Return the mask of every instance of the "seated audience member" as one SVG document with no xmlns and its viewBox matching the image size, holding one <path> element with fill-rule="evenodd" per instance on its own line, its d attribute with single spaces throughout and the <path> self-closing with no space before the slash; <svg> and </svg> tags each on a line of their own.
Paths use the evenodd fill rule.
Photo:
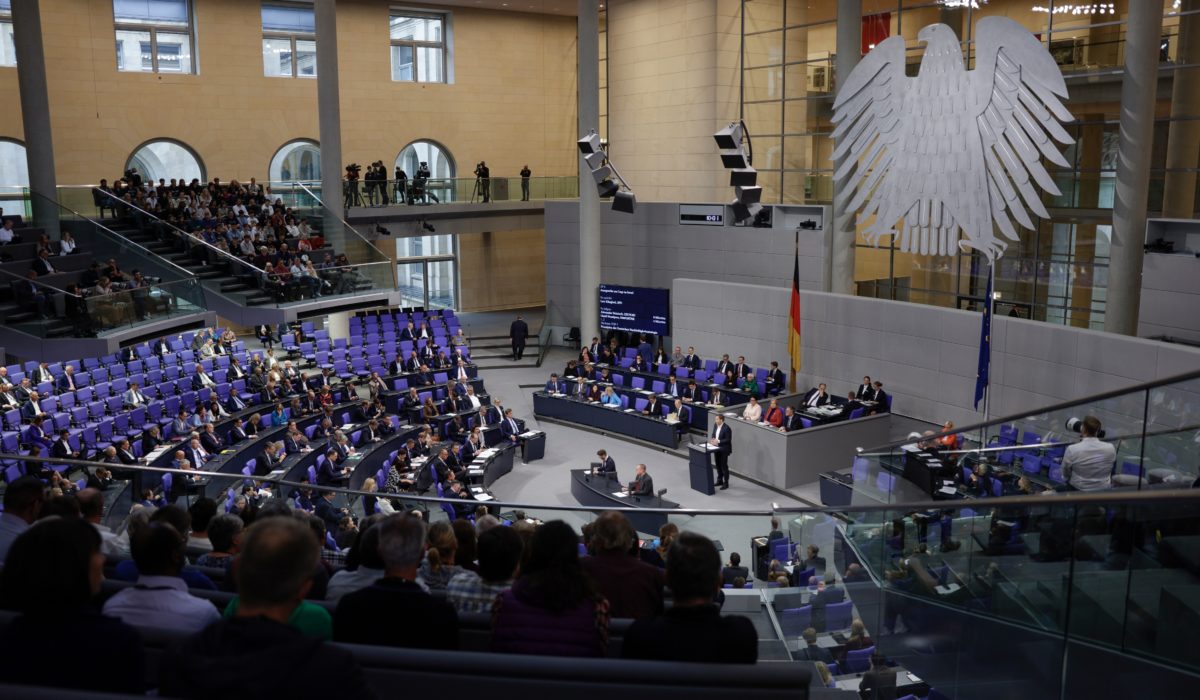
<svg viewBox="0 0 1200 700">
<path fill-rule="evenodd" d="M 432 597 L 417 582 L 417 569 L 426 545 L 426 525 L 418 516 L 393 514 L 371 529 L 379 531 L 379 554 L 385 564 L 384 576 L 368 587 L 343 595 L 334 614 L 334 638 L 340 642 L 451 650 L 458 649 L 458 620 L 453 607 L 446 601 Z"/>
<path fill-rule="evenodd" d="M 490 613 L 497 595 L 510 589 L 520 563 L 524 546 L 521 537 L 511 527 L 492 527 L 480 533 L 477 541 L 478 571 L 464 570 L 454 576 L 447 585 L 447 601 L 460 613 Z"/>
<path fill-rule="evenodd" d="M 580 560 L 584 571 L 595 581 L 601 595 L 609 601 L 611 617 L 637 619 L 655 616 L 663 611 L 663 590 L 665 579 L 662 570 L 640 560 L 637 555 L 638 549 L 637 533 L 626 517 L 618 512 L 607 512 L 600 515 L 592 524 L 590 549 L 593 555 Z"/>
<path fill-rule="evenodd" d="M 3 512 L 0 512 L 0 562 L 3 561 L 14 541 L 39 517 L 45 502 L 45 486 L 41 480 L 32 476 L 25 476 L 17 479 L 7 485 L 3 500 Z"/>
<path fill-rule="evenodd" d="M 100 590 L 105 558 L 100 549 L 101 537 L 87 522 L 77 518 L 47 518 L 27 528 L 12 544 L 4 561 L 4 574 L 0 584 L 0 606 L 19 614 L 0 629 L 0 682 L 15 684 L 62 687 L 97 692 L 140 694 L 145 692 L 144 659 L 141 637 L 131 626 L 98 613 L 91 603 Z M 88 644 L 87 650 L 63 659 L 64 643 Z"/>
<path fill-rule="evenodd" d="M 714 599 L 721 589 L 721 564 L 719 555 L 712 541 L 698 534 L 686 532 L 680 535 L 671 546 L 667 559 L 666 580 L 675 600 L 673 606 L 659 617 L 635 621 L 627 631 L 623 643 L 623 656 L 632 659 L 661 660 L 718 663 L 755 663 L 757 659 L 758 635 L 750 619 L 737 616 L 722 616 Z"/>
<path fill-rule="evenodd" d="M 741 558 L 739 553 L 733 551 L 730 556 L 728 565 L 722 569 L 722 583 L 725 585 L 732 585 L 735 579 L 740 578 L 743 582 L 749 578 L 749 568 L 741 565 Z"/>
<path fill-rule="evenodd" d="M 1102 426 L 1100 421 L 1094 416 L 1089 415 L 1084 418 L 1080 430 L 1081 437 L 1079 441 L 1066 447 L 1062 462 L 1063 476 L 1071 490 L 1092 491 L 1111 488 L 1112 483 L 1111 476 L 1117 453 L 1113 444 L 1099 440 Z"/>
<path fill-rule="evenodd" d="M 802 429 L 803 425 L 801 416 L 797 414 L 792 406 L 789 406 L 785 409 L 783 421 L 779 429 L 784 432 L 789 432 Z"/>
<path fill-rule="evenodd" d="M 356 540 L 351 549 L 351 554 L 357 566 L 350 568 L 351 563 L 348 558 L 347 568 L 337 572 L 329 580 L 325 600 L 336 604 L 346 595 L 370 586 L 385 576 L 385 566 L 379 552 L 379 525 L 385 516 L 375 515 L 365 520 L 357 535 Z"/>
<path fill-rule="evenodd" d="M 782 393 L 786 387 L 786 379 L 784 374 L 779 367 L 778 362 L 772 361 L 770 364 L 770 369 L 767 376 L 767 393 L 772 395 Z"/>
<path fill-rule="evenodd" d="M 579 537 L 572 527 L 559 519 L 542 524 L 532 533 L 528 558 L 512 588 L 499 594 L 493 607 L 491 649 L 496 652 L 578 657 L 600 657 L 606 654 L 608 641 L 609 605 L 582 568 L 578 551 Z"/>
<path fill-rule="evenodd" d="M 875 401 L 875 389 L 869 376 L 863 376 L 863 382 L 854 393 L 854 398 L 860 401 Z"/>
<path fill-rule="evenodd" d="M 102 612 L 134 626 L 160 628 L 196 632 L 221 619 L 217 609 L 210 601 L 191 595 L 184 580 L 180 576 L 185 560 L 186 538 L 167 522 L 151 522 L 133 537 L 131 543 L 132 554 L 139 572 L 136 586 L 121 590 L 106 601 Z"/>
<path fill-rule="evenodd" d="M 762 418 L 762 407 L 752 395 L 742 413 L 742 419 L 753 422 L 759 422 Z"/>
<path fill-rule="evenodd" d="M 239 553 L 244 527 L 243 519 L 235 515 L 224 513 L 212 519 L 208 525 L 208 537 L 212 550 L 200 556 L 196 561 L 197 566 L 223 569 L 228 570 L 235 555 Z"/>
<path fill-rule="evenodd" d="M 418 573 L 419 578 L 431 590 L 444 590 L 452 577 L 463 569 L 455 564 L 458 541 L 449 522 L 444 521 L 430 525 L 428 532 L 428 547 Z"/>
<path fill-rule="evenodd" d="M 843 645 L 840 658 L 838 660 L 839 664 L 844 665 L 847 653 L 851 651 L 868 648 L 874 646 L 874 642 L 867 634 L 865 626 L 861 619 L 856 618 L 851 622 L 850 633 Z"/>
<path fill-rule="evenodd" d="M 199 498 L 187 509 L 191 520 L 191 531 L 188 535 L 188 542 L 187 546 L 189 555 L 199 554 L 212 550 L 212 544 L 207 533 L 209 525 L 217 514 L 217 504 L 212 498 Z"/>
<path fill-rule="evenodd" d="M 888 395 L 884 392 L 882 382 L 876 380 L 873 384 L 875 392 L 874 400 L 877 404 L 871 413 L 887 413 L 890 409 L 888 402 Z"/>
<path fill-rule="evenodd" d="M 235 572 L 238 590 L 237 607 L 231 617 L 226 618 L 164 654 L 160 663 L 160 696 L 209 699 L 232 696 L 245 697 L 314 697 L 369 698 L 374 696 L 351 652 L 305 636 L 288 623 L 312 586 L 312 575 L 319 562 L 319 545 L 308 526 L 292 517 L 267 517 L 247 529 Z M 287 669 L 276 674 L 269 669 Z"/>
<path fill-rule="evenodd" d="M 859 696 L 861 700 L 892 700 L 897 697 L 896 680 L 896 670 L 887 666 L 885 657 L 879 652 L 871 654 L 870 667 L 862 676 L 859 687 Z"/>
<path fill-rule="evenodd" d="M 802 406 L 813 407 L 823 406 L 831 403 L 832 397 L 828 394 L 826 384 L 820 383 L 817 387 L 809 390 L 805 395 L 802 402 Z"/>
<path fill-rule="evenodd" d="M 819 556 L 819 547 L 814 544 L 810 544 L 807 548 L 805 558 L 801 565 L 802 569 L 813 568 L 818 576 L 823 575 L 826 569 L 826 559 Z"/>
<path fill-rule="evenodd" d="M 829 650 L 817 645 L 817 639 L 818 635 L 816 629 L 812 627 L 807 627 L 802 634 L 802 638 L 805 643 L 805 648 L 800 651 L 801 656 L 810 661 L 818 661 L 827 664 L 835 663 L 833 657 Z"/>
<path fill-rule="evenodd" d="M 784 411 L 779 408 L 777 399 L 771 399 L 768 408 L 764 414 L 762 420 L 767 423 L 776 428 L 783 426 Z"/>
</svg>

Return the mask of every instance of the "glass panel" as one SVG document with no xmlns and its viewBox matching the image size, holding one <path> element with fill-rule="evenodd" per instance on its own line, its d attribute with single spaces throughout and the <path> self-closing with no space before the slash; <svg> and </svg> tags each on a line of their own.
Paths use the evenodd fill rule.
<svg viewBox="0 0 1200 700">
<path fill-rule="evenodd" d="M 446 234 L 444 235 L 431 235 L 401 238 L 396 241 L 396 252 L 398 258 L 423 257 L 432 257 L 450 255 L 455 254 L 453 236 Z"/>
<path fill-rule="evenodd" d="M 188 73 L 192 72 L 190 35 L 185 33 L 170 33 L 159 31 L 157 35 L 158 72 L 181 73 Z"/>
<path fill-rule="evenodd" d="M 297 74 L 300 77 L 316 77 L 317 73 L 316 44 L 315 40 L 296 39 L 296 52 Z"/>
<path fill-rule="evenodd" d="M 295 33 L 315 33 L 314 10 L 310 7 L 270 5 L 264 4 L 262 8 L 262 25 L 264 31 L 271 31 Z"/>
<path fill-rule="evenodd" d="M 429 177 L 440 179 L 445 178 L 453 178 L 455 174 L 455 165 L 452 156 L 436 144 L 428 141 L 417 141 L 405 147 L 397 158 L 395 166 L 402 169 L 408 178 L 416 178 L 422 162 L 428 165 Z"/>
<path fill-rule="evenodd" d="M 145 145 L 132 155 L 126 165 L 126 169 L 135 168 L 146 180 L 171 179 L 181 179 L 187 182 L 197 179 L 204 182 L 205 178 L 201 165 L 191 151 L 175 142 L 165 141 L 156 141 Z"/>
<path fill-rule="evenodd" d="M 443 49 L 439 47 L 417 47 L 418 82 L 444 82 L 443 65 Z"/>
<path fill-rule="evenodd" d="M 273 156 L 269 169 L 271 182 L 306 181 L 316 181 L 320 179 L 320 151 L 317 145 L 308 141 L 295 141 L 285 145 Z"/>
<path fill-rule="evenodd" d="M 13 27 L 12 20 L 0 21 L 0 65 L 9 66 L 15 66 L 16 62 L 15 49 L 13 35 Z"/>
<path fill-rule="evenodd" d="M 137 72 L 153 72 L 153 57 L 151 53 L 151 35 L 149 31 L 116 30 L 116 45 L 117 67 L 118 71 Z"/>
<path fill-rule="evenodd" d="M 25 149 L 24 145 L 11 141 L 0 140 L 0 195 L 21 195 L 23 189 L 29 186 L 28 168 Z"/>
<path fill-rule="evenodd" d="M 414 263 L 401 263 L 397 265 L 397 275 L 401 299 L 400 306 L 425 306 L 425 295 L 424 262 L 416 262 Z"/>
<path fill-rule="evenodd" d="M 391 46 L 392 81 L 414 81 L 414 68 L 413 64 L 414 56 L 414 51 L 412 46 Z"/>
<path fill-rule="evenodd" d="M 426 262 L 428 278 L 426 282 L 429 298 L 429 308 L 454 308 L 456 304 L 456 291 L 457 283 L 456 276 L 457 266 L 456 261 L 448 260 Z"/>
<path fill-rule="evenodd" d="M 291 77 L 293 60 L 291 40 L 284 38 L 263 38 L 263 55 L 264 75 L 270 77 Z"/>
<path fill-rule="evenodd" d="M 189 16 L 187 0 L 114 0 L 113 6 L 114 12 L 114 19 L 119 23 L 140 23 L 161 25 L 166 24 L 187 24 Z"/>
<path fill-rule="evenodd" d="M 442 19 L 438 17 L 424 17 L 402 16 L 392 15 L 390 19 L 390 36 L 391 40 L 410 41 L 442 42 Z"/>
</svg>

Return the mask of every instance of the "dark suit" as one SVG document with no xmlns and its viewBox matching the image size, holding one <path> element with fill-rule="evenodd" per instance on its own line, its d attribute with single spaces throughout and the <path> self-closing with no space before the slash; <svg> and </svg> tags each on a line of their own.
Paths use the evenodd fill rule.
<svg viewBox="0 0 1200 700">
<path fill-rule="evenodd" d="M 790 416 L 785 415 L 782 426 L 785 431 L 793 431 L 802 429 L 801 415 L 794 413 Z"/>
<path fill-rule="evenodd" d="M 64 374 L 59 377 L 56 383 L 56 387 L 59 394 L 74 390 L 73 378 L 69 378 L 65 372 Z"/>
<path fill-rule="evenodd" d="M 884 391 L 878 389 L 875 400 L 877 403 L 876 410 L 880 412 L 889 412 L 889 407 L 887 403 L 888 397 Z"/>
<path fill-rule="evenodd" d="M 206 386 L 205 382 L 203 381 L 202 377 L 206 377 L 206 375 L 194 374 L 192 378 L 191 385 L 193 390 L 198 391 Z M 212 382 L 211 378 L 208 378 L 212 385 L 215 385 L 215 382 Z"/>
<path fill-rule="evenodd" d="M 684 366 L 694 371 L 699 368 L 701 361 L 698 355 L 690 354 L 684 357 Z"/>
<path fill-rule="evenodd" d="M 782 370 L 774 369 L 769 372 L 767 380 L 768 388 L 769 393 L 778 393 L 784 391 L 786 387 L 786 379 Z"/>
<path fill-rule="evenodd" d="M 544 391 L 548 393 L 565 393 L 565 387 L 563 382 L 550 380 L 545 383 Z"/>
<path fill-rule="evenodd" d="M 235 413 L 240 411 L 246 407 L 245 403 L 236 392 L 231 392 L 229 400 L 225 403 L 225 409 L 231 413 Z"/>
<path fill-rule="evenodd" d="M 855 398 L 860 401 L 874 401 L 875 399 L 876 393 L 872 385 L 869 384 L 859 385 L 856 392 Z"/>
<path fill-rule="evenodd" d="M 654 496 L 654 491 L 653 480 L 647 471 L 646 473 L 636 476 L 634 481 L 629 483 L 629 491 L 631 495 L 640 496 Z"/>
<path fill-rule="evenodd" d="M 662 393 L 668 394 L 673 397 L 682 397 L 684 392 L 684 388 L 679 386 L 678 382 L 668 382 L 664 388 Z"/>
<path fill-rule="evenodd" d="M 643 411 L 653 417 L 662 417 L 661 405 L 652 397 L 647 403 Z"/>
<path fill-rule="evenodd" d="M 207 431 L 200 434 L 200 441 L 202 446 L 210 453 L 218 453 L 222 447 L 222 441 L 216 433 L 208 433 Z"/>
<path fill-rule="evenodd" d="M 598 471 L 600 474 L 611 475 L 611 478 L 616 478 L 617 470 L 615 462 L 611 456 L 606 456 L 605 460 L 601 462 Z"/>
<path fill-rule="evenodd" d="M 814 644 L 808 646 L 800 652 L 808 661 L 819 661 L 829 665 L 836 662 L 829 650 L 818 646 Z"/>
<path fill-rule="evenodd" d="M 733 363 L 723 360 L 717 363 L 717 372 L 722 375 L 723 375 L 729 370 L 733 368 Z"/>
<path fill-rule="evenodd" d="M 428 462 L 418 471 L 414 489 L 417 494 L 423 494 L 430 490 L 435 484 L 444 482 L 447 479 L 448 469 L 443 461 L 437 459 L 433 459 Z"/>
<path fill-rule="evenodd" d="M 344 480 L 347 477 L 341 473 L 341 468 L 340 464 L 336 464 L 327 459 L 322 462 L 317 474 L 317 485 L 330 485 L 340 480 Z"/>
<path fill-rule="evenodd" d="M 458 650 L 458 617 L 453 607 L 443 599 L 432 597 L 415 583 L 395 578 L 382 578 L 369 586 L 346 595 L 340 600 L 334 615 L 334 638 L 337 642 L 386 646 L 412 646 L 430 649 Z M 396 629 L 422 629 L 422 635 L 397 635 Z"/>
<path fill-rule="evenodd" d="M 236 427 L 231 430 L 229 438 L 230 445 L 241 441 L 247 439 L 247 433 L 241 428 Z"/>
<path fill-rule="evenodd" d="M 753 624 L 748 618 L 737 616 L 721 616 L 717 605 L 675 607 L 656 617 L 637 620 L 627 631 L 622 646 L 622 655 L 626 658 L 636 659 L 717 663 L 733 663 L 752 664 L 757 661 L 758 636 Z"/>
<path fill-rule="evenodd" d="M 821 406 L 829 404 L 832 399 L 828 393 L 820 394 L 818 389 L 814 388 L 805 394 L 803 401 L 803 406 Z"/>
<path fill-rule="evenodd" d="M 735 579 L 740 577 L 745 581 L 749 581 L 749 567 L 741 566 L 734 567 L 730 566 L 722 568 L 722 583 L 728 585 L 732 585 Z"/>
<path fill-rule="evenodd" d="M 61 439 L 55 441 L 51 448 L 50 456 L 57 459 L 68 459 L 73 458 L 74 453 L 69 444 Z"/>
<path fill-rule="evenodd" d="M 505 418 L 500 423 L 501 432 L 504 437 L 511 439 L 518 436 L 522 431 L 519 423 L 514 418 Z"/>
<path fill-rule="evenodd" d="M 156 341 L 152 347 L 152 354 L 162 357 L 161 356 L 171 352 L 169 344 L 164 341 Z"/>
<path fill-rule="evenodd" d="M 729 479 L 728 457 L 732 451 L 731 441 L 732 437 L 732 431 L 729 425 L 714 426 L 711 437 L 718 442 L 715 458 L 717 473 L 717 482 L 728 487 Z"/>
<path fill-rule="evenodd" d="M 510 329 L 510 336 L 514 360 L 520 360 L 523 356 L 527 338 L 529 333 L 528 326 L 525 321 L 518 319 L 511 324 Z"/>
</svg>

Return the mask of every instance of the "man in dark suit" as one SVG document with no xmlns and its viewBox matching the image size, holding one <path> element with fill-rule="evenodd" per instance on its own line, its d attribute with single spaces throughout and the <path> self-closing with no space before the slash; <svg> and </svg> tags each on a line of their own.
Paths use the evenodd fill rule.
<svg viewBox="0 0 1200 700">
<path fill-rule="evenodd" d="M 231 390 L 229 399 L 226 401 L 225 406 L 226 410 L 233 414 L 246 408 L 246 403 L 241 398 L 236 390 Z"/>
<path fill-rule="evenodd" d="M 370 585 L 342 597 L 334 614 L 333 630 L 335 641 L 345 643 L 458 650 L 458 619 L 453 605 L 440 598 L 434 598 L 416 583 L 427 533 L 426 525 L 421 518 L 406 514 L 387 518 L 378 528 L 379 548 L 384 564 L 384 575 Z M 397 635 L 395 631 L 402 628 L 424 630 L 420 635 Z"/>
<path fill-rule="evenodd" d="M 397 353 L 394 360 L 388 365 L 387 372 L 392 375 L 403 373 L 405 370 L 405 363 L 401 355 Z"/>
<path fill-rule="evenodd" d="M 840 587 L 835 585 L 827 587 L 822 583 L 818 585 L 818 592 L 810 598 L 812 626 L 820 631 L 826 631 L 826 605 L 844 602 L 846 592 Z M 824 568 L 817 569 L 818 575 L 823 574 Z M 805 565 L 803 569 L 814 568 Z M 796 570 L 802 570 L 799 566 Z"/>
<path fill-rule="evenodd" d="M 722 569 L 722 583 L 725 585 L 733 585 L 735 579 L 740 578 L 745 582 L 749 579 L 749 568 L 741 565 L 740 553 L 732 552 L 729 559 L 729 564 Z"/>
<path fill-rule="evenodd" d="M 522 359 L 529 331 L 528 326 L 522 316 L 518 315 L 516 319 L 510 326 L 510 338 L 514 361 Z"/>
<path fill-rule="evenodd" d="M 739 378 L 739 379 L 744 377 L 751 373 L 750 365 L 746 364 L 744 356 L 739 356 L 737 362 L 734 367 L 735 377 Z"/>
<path fill-rule="evenodd" d="M 660 418 L 662 417 L 662 405 L 658 400 L 657 395 L 652 395 L 648 398 L 647 403 L 642 412 L 643 414 L 651 417 Z"/>
<path fill-rule="evenodd" d="M 832 399 L 828 392 L 825 384 L 821 383 L 815 388 L 810 390 L 805 395 L 802 403 L 804 406 L 813 407 L 823 406 L 829 404 Z"/>
<path fill-rule="evenodd" d="M 728 371 L 733 369 L 733 365 L 730 361 L 728 354 L 724 354 L 721 359 L 717 364 L 716 370 L 720 375 L 724 375 Z"/>
<path fill-rule="evenodd" d="M 121 352 L 120 356 L 121 362 L 126 363 L 134 361 L 138 359 L 137 351 L 136 350 L 136 346 L 129 345 L 121 348 Z"/>
<path fill-rule="evenodd" d="M 403 371 L 407 373 L 414 373 L 419 371 L 421 366 L 421 361 L 417 351 L 413 350 L 403 364 Z"/>
<path fill-rule="evenodd" d="M 51 457 L 57 459 L 79 459 L 79 453 L 71 448 L 69 441 L 69 429 L 60 429 L 58 439 L 52 444 L 50 452 Z"/>
<path fill-rule="evenodd" d="M 603 448 L 596 453 L 599 460 L 599 465 L 596 469 L 596 473 L 602 475 L 606 475 L 613 479 L 617 479 L 617 472 L 615 462 Z"/>
<path fill-rule="evenodd" d="M 682 397 L 683 391 L 683 387 L 679 386 L 675 375 L 670 375 L 662 392 L 663 393 L 674 398 Z"/>
<path fill-rule="evenodd" d="M 243 422 L 241 418 L 235 418 L 233 427 L 230 432 L 229 441 L 230 444 L 235 444 L 244 440 L 248 437 L 246 432 L 243 426 Z"/>
<path fill-rule="evenodd" d="M 44 276 L 53 274 L 57 272 L 50 260 L 49 251 L 42 250 L 32 264 L 32 270 L 40 276 Z"/>
<path fill-rule="evenodd" d="M 802 429 L 801 416 L 798 415 L 793 407 L 789 406 L 785 410 L 785 415 L 780 430 L 783 432 L 789 432 Z"/>
<path fill-rule="evenodd" d="M 435 487 L 435 484 L 442 483 L 448 478 L 448 468 L 443 461 L 436 459 L 431 459 L 417 471 L 414 487 L 415 494 L 423 495 Z"/>
<path fill-rule="evenodd" d="M 29 395 L 29 400 L 21 407 L 21 418 L 26 421 L 31 421 L 36 417 L 44 415 L 39 404 L 40 398 L 37 391 L 31 391 Z"/>
<path fill-rule="evenodd" d="M 689 346 L 688 352 L 685 356 L 683 365 L 693 372 L 701 366 L 701 359 L 695 352 L 693 347 Z"/>
<path fill-rule="evenodd" d="M 212 423 L 205 423 L 204 430 L 200 435 L 201 446 L 210 453 L 216 454 L 220 452 L 224 445 L 222 440 L 216 432 Z"/>
<path fill-rule="evenodd" d="M 338 482 L 348 479 L 349 475 L 348 470 L 341 467 L 339 463 L 340 458 L 337 451 L 333 449 L 329 449 L 326 453 L 326 458 L 318 469 L 317 480 L 318 485 L 326 486 L 329 485 L 338 485 Z"/>
<path fill-rule="evenodd" d="M 172 351 L 169 344 L 165 338 L 159 338 L 152 346 L 152 353 L 155 355 L 160 357 Z"/>
<path fill-rule="evenodd" d="M 727 404 L 727 400 L 722 391 L 718 388 L 714 387 L 711 391 L 707 402 L 712 405 L 723 406 Z"/>
<path fill-rule="evenodd" d="M 53 382 L 54 378 L 50 371 L 48 362 L 43 362 L 33 371 L 33 381 L 37 384 L 48 382 Z"/>
<path fill-rule="evenodd" d="M 629 483 L 627 488 L 629 495 L 636 496 L 650 497 L 654 496 L 654 489 L 652 477 L 647 472 L 645 464 L 637 464 L 636 469 L 635 480 Z"/>
<path fill-rule="evenodd" d="M 649 341 L 649 335 L 642 335 L 637 346 L 637 357 L 641 358 L 643 366 L 649 366 L 653 357 L 653 348 Z"/>
<path fill-rule="evenodd" d="M 416 383 L 423 386 L 432 386 L 434 383 L 433 373 L 425 365 L 421 365 L 416 375 L 413 380 Z"/>
<path fill-rule="evenodd" d="M 769 394 L 778 394 L 783 392 L 786 388 L 786 379 L 784 374 L 779 367 L 778 362 L 772 361 L 770 364 L 771 368 L 767 376 L 767 389 Z"/>
<path fill-rule="evenodd" d="M 191 385 L 193 391 L 198 391 L 203 388 L 208 387 L 214 387 L 216 384 L 214 380 L 206 374 L 203 366 L 198 364 L 195 369 L 195 372 L 192 378 Z"/>
<path fill-rule="evenodd" d="M 552 373 L 549 380 L 545 383 L 544 390 L 547 393 L 565 393 L 565 388 L 564 383 L 560 381 L 557 373 Z"/>
<path fill-rule="evenodd" d="M 865 375 L 863 378 L 863 383 L 859 385 L 853 397 L 860 401 L 875 401 L 875 390 L 870 377 Z"/>
<path fill-rule="evenodd" d="M 688 386 L 682 390 L 682 398 L 687 402 L 697 402 L 701 400 L 700 391 L 694 379 L 689 381 Z"/>
<path fill-rule="evenodd" d="M 802 634 L 802 638 L 805 643 L 805 648 L 801 650 L 801 654 L 810 661 L 819 661 L 829 665 L 836 662 L 828 649 L 818 646 L 817 641 L 818 636 L 815 627 L 807 627 Z"/>
<path fill-rule="evenodd" d="M 513 416 L 511 408 L 504 411 L 504 417 L 500 424 L 501 432 L 504 437 L 514 444 L 519 443 L 522 430 L 519 423 Z"/>
<path fill-rule="evenodd" d="M 59 394 L 75 391 L 76 387 L 73 375 L 75 371 L 73 365 L 66 365 L 64 368 L 64 373 L 57 379 L 56 388 Z"/>
<path fill-rule="evenodd" d="M 752 664 L 757 661 L 758 635 L 751 620 L 740 616 L 722 616 L 714 600 L 721 588 L 720 557 L 713 542 L 699 534 L 684 532 L 676 539 L 667 556 L 666 582 L 673 595 L 673 606 L 660 616 L 636 620 L 625 634 L 621 651 L 625 658 L 651 660 Z"/>
<path fill-rule="evenodd" d="M 709 443 L 717 448 L 715 452 L 715 460 L 717 472 L 717 482 L 721 489 L 727 489 L 729 485 L 729 475 L 728 458 L 732 451 L 731 441 L 732 437 L 732 431 L 725 423 L 724 415 L 716 414 L 715 423 Z"/>
</svg>

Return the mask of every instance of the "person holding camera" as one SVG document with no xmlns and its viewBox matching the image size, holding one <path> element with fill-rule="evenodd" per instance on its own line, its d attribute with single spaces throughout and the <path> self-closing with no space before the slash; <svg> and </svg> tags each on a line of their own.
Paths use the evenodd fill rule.
<svg viewBox="0 0 1200 700">
<path fill-rule="evenodd" d="M 354 163 L 346 165 L 345 172 L 344 195 L 344 208 L 348 208 L 352 206 L 363 206 L 362 198 L 358 188 L 361 169 L 361 165 Z"/>
<path fill-rule="evenodd" d="M 480 160 L 474 172 L 477 179 L 478 190 L 482 198 L 482 202 L 486 203 L 490 202 L 490 171 L 485 162 Z"/>
<path fill-rule="evenodd" d="M 1105 490 L 1111 488 L 1111 476 L 1116 457 L 1116 449 L 1112 444 L 1099 440 L 1103 433 L 1101 423 L 1097 417 L 1088 415 L 1084 418 L 1079 427 L 1081 438 L 1078 442 L 1067 447 L 1062 462 L 1062 471 L 1068 490 L 1089 491 Z"/>
</svg>

